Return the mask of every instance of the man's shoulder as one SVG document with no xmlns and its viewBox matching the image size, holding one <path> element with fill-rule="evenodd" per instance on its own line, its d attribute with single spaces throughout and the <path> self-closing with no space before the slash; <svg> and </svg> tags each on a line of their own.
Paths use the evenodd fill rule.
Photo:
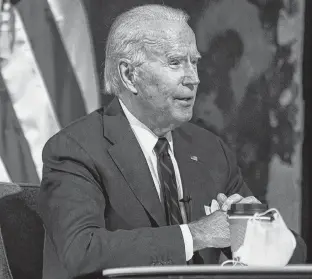
<svg viewBox="0 0 312 279">
<path fill-rule="evenodd" d="M 52 141 L 58 138 L 69 137 L 73 139 L 79 143 L 88 142 L 90 138 L 95 139 L 103 135 L 103 122 L 104 108 L 99 108 L 91 113 L 76 120 L 60 130 L 60 131 L 53 136 L 49 141 Z"/>
</svg>

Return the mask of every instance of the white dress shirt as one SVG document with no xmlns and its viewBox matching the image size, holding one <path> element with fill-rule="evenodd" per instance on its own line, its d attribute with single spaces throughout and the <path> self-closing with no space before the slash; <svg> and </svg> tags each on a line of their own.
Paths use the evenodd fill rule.
<svg viewBox="0 0 312 279">
<path fill-rule="evenodd" d="M 160 201 L 162 201 L 161 184 L 158 173 L 157 166 L 157 157 L 154 148 L 158 140 L 158 136 L 157 136 L 145 125 L 136 118 L 125 106 L 119 98 L 119 100 L 122 108 L 136 137 L 143 152 L 145 157 L 155 185 Z M 185 247 L 186 261 L 190 260 L 193 255 L 193 239 L 191 233 L 187 224 L 185 209 L 184 204 L 180 201 L 180 207 L 183 220 L 185 224 L 180 225 L 181 231 L 184 239 Z M 172 135 L 169 131 L 165 136 L 169 143 L 169 154 L 172 161 L 175 173 L 178 195 L 179 200 L 183 198 L 183 191 L 181 178 L 179 170 L 178 165 L 174 156 Z"/>
</svg>

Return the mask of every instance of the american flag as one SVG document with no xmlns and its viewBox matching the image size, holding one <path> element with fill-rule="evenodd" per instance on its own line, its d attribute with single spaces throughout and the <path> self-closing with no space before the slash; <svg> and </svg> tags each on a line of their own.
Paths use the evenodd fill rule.
<svg viewBox="0 0 312 279">
<path fill-rule="evenodd" d="M 42 168 L 42 149 L 47 140 L 64 126 L 99 107 L 100 103 L 98 83 L 92 42 L 87 15 L 82 1 L 76 0 L 21 0 L 16 3 L 0 0 L 0 65 L 1 69 L 0 76 L 0 181 L 9 182 L 19 182 L 40 183 Z"/>
</svg>

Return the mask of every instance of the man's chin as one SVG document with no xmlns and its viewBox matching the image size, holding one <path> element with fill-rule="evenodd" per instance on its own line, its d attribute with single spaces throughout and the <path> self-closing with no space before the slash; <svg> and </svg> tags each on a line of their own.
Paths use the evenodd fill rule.
<svg viewBox="0 0 312 279">
<path fill-rule="evenodd" d="M 185 123 L 190 121 L 192 119 L 193 113 L 191 112 L 187 112 L 183 113 L 179 113 L 179 115 L 176 115 L 175 120 L 175 121 L 177 124 L 177 126 L 179 126 Z"/>
</svg>

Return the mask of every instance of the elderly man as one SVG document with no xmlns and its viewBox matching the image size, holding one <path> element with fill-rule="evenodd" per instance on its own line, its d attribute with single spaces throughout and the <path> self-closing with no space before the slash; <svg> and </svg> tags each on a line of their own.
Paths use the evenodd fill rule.
<svg viewBox="0 0 312 279">
<path fill-rule="evenodd" d="M 188 17 L 184 12 L 164 6 L 147 5 L 132 9 L 118 17 L 111 28 L 107 42 L 105 68 L 105 85 L 107 92 L 116 95 L 107 110 L 100 109 L 70 125 L 49 140 L 43 151 L 44 170 L 39 201 L 39 207 L 47 233 L 44 261 L 44 278 L 67 278 L 105 268 L 146 265 L 182 265 L 188 263 L 217 263 L 220 255 L 220 248 L 229 247 L 229 228 L 225 212 L 232 203 L 245 202 L 258 202 L 251 194 L 244 182 L 232 154 L 220 139 L 213 134 L 188 122 L 191 118 L 198 84 L 197 63 L 200 56 L 196 46 L 195 35 L 187 23 Z M 204 206 L 209 204 L 213 199 L 217 199 L 223 209 L 205 217 Z"/>
</svg>

